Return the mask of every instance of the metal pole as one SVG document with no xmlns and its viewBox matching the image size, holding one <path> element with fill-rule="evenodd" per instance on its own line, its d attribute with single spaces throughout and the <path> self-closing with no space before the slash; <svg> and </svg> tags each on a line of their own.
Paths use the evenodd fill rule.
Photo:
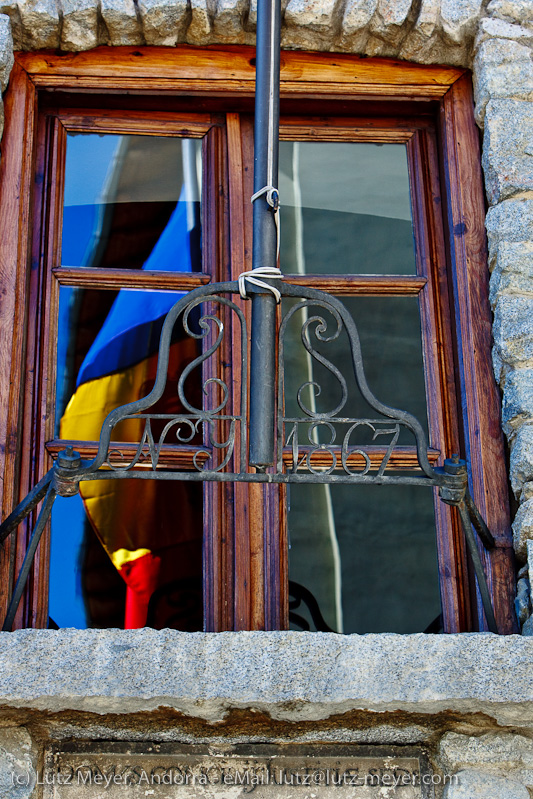
<svg viewBox="0 0 533 799">
<path fill-rule="evenodd" d="M 451 482 L 440 487 L 439 492 L 440 497 L 445 503 L 458 508 L 461 524 L 474 569 L 489 631 L 498 634 L 498 629 L 486 576 L 484 570 L 474 534 L 472 528 L 474 526 L 486 548 L 491 549 L 495 546 L 494 540 L 472 499 L 468 490 L 466 462 L 455 453 L 451 459 L 445 459 L 443 473 L 450 476 Z"/>
<path fill-rule="evenodd" d="M 276 189 L 276 193 L 266 191 L 253 202 L 253 269 L 277 266 L 278 239 L 275 210 L 267 199 L 277 201 L 279 138 L 280 15 L 280 0 L 259 0 L 257 25 L 255 121 L 254 142 L 254 194 L 265 189 Z M 274 463 L 275 359 L 276 301 L 272 293 L 250 288 L 252 304 L 250 387 L 250 425 L 249 456 L 250 464 L 262 471 Z"/>
<path fill-rule="evenodd" d="M 466 503 L 463 501 L 457 505 L 463 530 L 474 568 L 483 607 L 489 631 L 498 634 L 498 629 L 495 617 L 487 581 L 474 535 L 472 530 L 471 521 L 468 514 Z"/>
</svg>

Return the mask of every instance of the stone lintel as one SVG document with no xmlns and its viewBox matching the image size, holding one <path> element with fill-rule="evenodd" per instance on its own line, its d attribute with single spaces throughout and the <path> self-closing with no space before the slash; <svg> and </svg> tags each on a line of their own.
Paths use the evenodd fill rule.
<svg viewBox="0 0 533 799">
<path fill-rule="evenodd" d="M 421 714 L 451 711 L 467 714 L 484 713 L 504 725 L 533 726 L 533 682 L 531 678 L 533 640 L 528 637 L 483 634 L 439 635 L 374 634 L 341 636 L 336 634 L 288 632 L 182 633 L 170 630 L 28 630 L 0 634 L 0 707 L 29 708 L 45 711 L 77 710 L 90 712 L 122 714 L 152 710 L 164 706 L 213 723 L 221 720 L 233 709 L 255 709 L 285 721 L 319 720 L 358 709 L 376 712 L 401 710 Z"/>
</svg>

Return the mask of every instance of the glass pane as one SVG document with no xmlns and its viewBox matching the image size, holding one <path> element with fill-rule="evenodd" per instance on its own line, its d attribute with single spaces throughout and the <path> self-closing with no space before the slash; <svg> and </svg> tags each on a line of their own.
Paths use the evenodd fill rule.
<svg viewBox="0 0 533 799">
<path fill-rule="evenodd" d="M 129 627 L 148 626 L 198 630 L 202 628 L 202 486 L 190 483 L 131 480 L 81 482 L 79 498 L 58 500 L 53 510 L 50 585 L 50 618 L 59 626 Z M 159 337 L 164 315 L 181 295 L 174 292 L 122 290 L 113 292 L 61 287 L 59 310 L 56 420 L 58 437 L 65 439 L 97 441 L 105 417 L 114 408 L 147 395 L 153 386 L 157 366 Z M 170 348 L 167 390 L 152 412 L 170 415 L 183 412 L 176 390 L 178 375 L 199 353 L 199 341 L 185 334 L 177 324 Z M 115 441 L 141 441 L 143 421 L 131 420 L 119 424 L 112 433 Z M 185 383 L 187 397 L 196 407 L 201 406 L 200 370 L 193 370 L 193 377 Z M 166 420 L 152 422 L 153 437 L 158 442 Z"/>
<path fill-rule="evenodd" d="M 292 274 L 416 274 L 411 212 L 406 147 L 402 144 L 304 142 L 280 142 L 281 252 L 281 272 Z"/>
<path fill-rule="evenodd" d="M 440 629 L 440 604 L 432 491 L 423 487 L 401 486 L 343 486 L 291 485 L 288 521 L 290 547 L 289 558 L 290 596 L 303 598 L 290 617 L 290 629 L 317 628 L 317 615 L 314 622 L 309 610 L 314 597 L 325 623 L 335 631 L 347 633 L 386 632 L 409 633 Z"/>
<path fill-rule="evenodd" d="M 392 407 L 412 413 L 427 431 L 427 410 L 418 301 L 416 297 L 387 296 L 383 297 L 341 297 L 342 301 L 355 321 L 360 339 L 364 370 L 369 387 L 379 401 Z M 306 383 L 300 394 L 301 402 L 314 413 L 329 413 L 341 403 L 342 393 L 340 383 L 331 372 L 303 348 L 300 333 L 303 324 L 312 317 L 322 315 L 328 327 L 323 337 L 331 336 L 336 326 L 330 314 L 322 309 L 311 306 L 295 313 L 288 325 L 285 340 L 285 404 L 286 416 L 302 417 L 297 401 L 298 389 Z M 316 351 L 334 365 L 345 378 L 348 394 L 347 402 L 338 415 L 354 418 L 380 418 L 379 414 L 368 405 L 356 386 L 348 338 L 345 332 L 330 341 L 320 342 L 315 335 L 316 323 L 309 324 L 309 341 Z M 399 444 L 414 445 L 412 433 L 401 427 Z M 319 385 L 312 387 L 313 382 Z"/>
<path fill-rule="evenodd" d="M 67 149 L 63 222 L 62 265 L 173 271 L 199 271 L 201 267 L 201 177 L 202 173 L 201 140 L 166 137 L 83 134 L 70 134 L 67 138 Z"/>
<path fill-rule="evenodd" d="M 177 292 L 121 289 L 117 292 L 101 290 L 61 287 L 59 299 L 55 432 L 57 438 L 91 441 L 98 439 L 102 422 L 112 409 L 147 395 L 153 386 L 157 367 L 159 340 L 165 316 L 183 293 Z M 176 388 L 178 378 L 185 366 L 200 353 L 199 340 L 186 335 L 181 324 L 176 324 L 170 350 L 168 387 L 155 412 L 169 413 L 181 411 Z M 115 429 L 113 441 L 139 441 L 139 424 L 122 424 Z M 187 381 L 191 401 L 201 405 L 198 368 Z"/>
<path fill-rule="evenodd" d="M 50 565 L 49 613 L 51 626 L 82 628 L 135 628 L 145 626 L 193 631 L 201 630 L 203 625 L 202 596 L 202 486 L 193 483 L 123 480 L 81 483 L 79 497 L 57 498 L 53 508 Z"/>
<path fill-rule="evenodd" d="M 58 500 L 53 512 L 50 584 L 50 619 L 57 626 L 130 627 L 148 626 L 195 630 L 202 629 L 202 487 L 191 483 L 120 480 L 81 483 L 79 497 Z M 83 135 L 69 138 L 63 232 L 63 265 L 125 267 L 187 271 L 200 269 L 199 142 L 187 140 L 141 137 Z M 57 352 L 56 436 L 65 439 L 97 441 L 105 418 L 111 409 L 148 395 L 155 380 L 160 333 L 165 316 L 183 293 L 121 289 L 116 291 L 60 287 Z M 178 374 L 199 354 L 199 340 L 188 336 L 177 324 L 171 344 L 167 390 L 153 412 L 170 415 L 182 412 L 176 388 Z M 132 420 L 119 424 L 112 434 L 115 441 L 140 441 L 143 422 Z M 188 400 L 201 407 L 200 369 L 185 386 Z M 157 442 L 166 420 L 156 421 L 151 428 Z"/>
<path fill-rule="evenodd" d="M 148 626 L 198 630 L 202 628 L 202 486 L 190 483 L 131 480 L 81 482 L 79 497 L 58 500 L 53 510 L 50 585 L 50 617 L 57 626 L 128 627 Z M 164 315 L 181 295 L 173 292 L 103 291 L 60 288 L 56 417 L 58 437 L 65 439 L 97 441 L 105 417 L 114 408 L 147 395 L 153 386 L 157 366 L 159 337 Z M 176 391 L 178 375 L 199 353 L 199 341 L 181 332 L 178 324 L 170 348 L 168 388 L 152 412 L 166 414 L 183 412 Z M 117 425 L 112 434 L 115 441 L 141 441 L 143 421 L 130 420 Z M 188 400 L 200 405 L 200 370 L 193 370 L 195 391 L 187 391 Z M 166 420 L 155 420 L 151 428 L 157 443 Z"/>
</svg>

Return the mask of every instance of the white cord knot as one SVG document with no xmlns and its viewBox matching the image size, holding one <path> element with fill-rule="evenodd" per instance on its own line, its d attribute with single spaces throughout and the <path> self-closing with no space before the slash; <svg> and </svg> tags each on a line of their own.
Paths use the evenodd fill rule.
<svg viewBox="0 0 533 799">
<path fill-rule="evenodd" d="M 280 216 L 279 212 L 280 204 L 280 199 L 279 190 L 275 187 L 271 185 L 267 185 L 252 195 L 251 200 L 252 205 L 258 198 L 264 195 L 267 203 L 272 209 L 276 229 L 277 245 L 277 257 L 279 260 L 280 248 Z"/>
<path fill-rule="evenodd" d="M 276 213 L 279 207 L 279 191 L 275 186 L 264 186 L 264 187 L 252 195 L 251 200 L 252 204 L 260 197 L 266 194 L 266 200 L 270 207 L 274 209 Z"/>
<path fill-rule="evenodd" d="M 252 270 L 241 273 L 238 278 L 239 291 L 242 298 L 247 300 L 248 296 L 246 290 L 246 281 L 271 292 L 274 296 L 278 304 L 281 300 L 281 293 L 279 289 L 258 278 L 282 279 L 283 275 L 278 268 L 265 266 L 256 268 Z"/>
</svg>

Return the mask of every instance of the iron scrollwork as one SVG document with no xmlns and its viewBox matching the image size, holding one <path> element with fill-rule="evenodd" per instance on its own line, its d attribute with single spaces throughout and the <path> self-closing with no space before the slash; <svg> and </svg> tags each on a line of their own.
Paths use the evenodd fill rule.
<svg viewBox="0 0 533 799">
<path fill-rule="evenodd" d="M 488 550 L 495 544 L 469 493 L 466 463 L 455 456 L 441 467 L 431 467 L 428 458 L 428 442 L 419 421 L 411 414 L 382 404 L 370 390 L 365 375 L 357 326 L 343 304 L 336 298 L 315 289 L 293 286 L 282 281 L 278 282 L 282 297 L 297 301 L 283 316 L 278 335 L 278 381 L 277 420 L 272 420 L 277 432 L 277 461 L 273 468 L 253 471 L 247 461 L 247 399 L 248 375 L 246 318 L 241 308 L 225 295 L 239 294 L 238 282 L 219 283 L 198 288 L 179 300 L 166 316 L 161 335 L 154 387 L 146 397 L 113 410 L 103 422 L 96 458 L 85 462 L 71 447 L 60 453 L 50 471 L 0 526 L 0 544 L 44 498 L 43 504 L 10 603 L 3 630 L 10 630 L 26 582 L 35 552 L 56 496 L 76 495 L 80 481 L 128 478 L 174 480 L 287 483 L 402 484 L 434 486 L 444 502 L 458 507 L 459 515 L 476 574 L 489 629 L 498 632 L 473 527 Z M 285 339 L 288 324 L 300 310 L 305 312 L 300 337 L 308 357 L 321 366 L 340 389 L 340 398 L 331 410 L 319 411 L 314 406 L 323 389 L 311 376 L 296 392 L 297 415 L 285 415 Z M 177 392 L 183 411 L 178 413 L 149 413 L 165 392 L 173 330 L 180 317 L 185 333 L 203 343 L 203 350 L 183 371 L 178 380 Z M 216 307 L 234 315 L 240 328 L 241 384 L 235 393 L 209 364 L 221 348 L 226 329 L 223 319 L 212 310 Z M 349 393 L 345 376 L 318 348 L 337 340 L 343 330 L 347 337 L 356 389 L 377 417 L 358 417 L 345 414 Z M 413 436 L 418 462 L 413 474 L 388 473 L 402 428 Z M 125 420 L 139 420 L 142 431 L 134 455 L 128 458 L 112 439 L 114 429 Z M 192 449 L 192 469 L 171 469 L 161 463 L 162 452 L 171 439 L 176 450 Z M 188 399 L 184 382 L 196 370 L 200 371 L 203 400 L 199 408 Z M 358 444 L 354 439 L 361 431 L 370 435 L 370 445 Z M 197 331 L 190 322 L 193 310 L 198 309 Z M 285 468 L 286 447 L 292 455 L 290 468 Z M 379 448 L 379 463 L 370 457 Z M 209 304 L 211 310 L 201 310 L 202 304 Z M 384 439 L 385 446 L 375 447 Z"/>
<path fill-rule="evenodd" d="M 436 477 L 427 457 L 428 444 L 423 429 L 416 418 L 409 413 L 384 405 L 371 392 L 365 376 L 358 332 L 355 323 L 342 303 L 329 295 L 315 290 L 285 286 L 284 296 L 297 296 L 299 301 L 286 312 L 280 327 L 278 369 L 278 447 L 277 472 L 282 472 L 284 446 L 292 448 L 291 473 L 303 479 L 306 471 L 309 476 L 322 477 L 329 475 L 337 482 L 411 482 L 413 478 L 398 476 L 385 476 L 402 429 L 408 430 L 413 436 L 418 458 L 418 467 L 425 477 L 413 479 L 425 482 Z M 304 316 L 300 332 L 301 341 L 311 363 L 319 364 L 325 372 L 328 380 L 340 388 L 340 398 L 331 410 L 319 411 L 313 406 L 322 393 L 322 386 L 314 379 L 305 380 L 296 391 L 296 403 L 301 415 L 286 416 L 285 355 L 289 326 L 299 313 Z M 343 415 L 350 397 L 345 376 L 318 346 L 338 341 L 342 331 L 347 335 L 356 388 L 370 409 L 382 418 L 359 418 Z M 372 464 L 368 448 L 352 443 L 353 438 L 361 429 L 371 433 L 371 444 L 381 443 L 386 435 L 390 440 L 384 439 L 385 449 L 378 464 Z M 313 456 L 328 454 L 329 464 L 322 458 L 319 466 L 313 466 Z M 310 395 L 311 402 L 303 400 L 306 393 Z M 328 441 L 319 440 L 324 432 Z"/>
<path fill-rule="evenodd" d="M 165 445 L 193 445 L 192 462 L 196 472 L 216 473 L 224 470 L 234 455 L 236 438 L 239 433 L 240 470 L 245 470 L 246 434 L 246 401 L 245 392 L 247 368 L 246 342 L 247 338 L 246 319 L 241 309 L 230 300 L 207 288 L 199 290 L 200 294 L 191 299 L 190 295 L 179 301 L 169 313 L 162 330 L 156 379 L 154 387 L 148 396 L 113 411 L 104 422 L 97 456 L 87 467 L 89 474 L 83 479 L 90 479 L 95 469 L 106 468 L 118 476 L 130 471 L 129 477 L 137 476 L 132 470 L 137 466 L 144 466 L 159 479 L 161 454 Z M 226 328 L 223 321 L 214 311 L 202 313 L 196 321 L 197 331 L 191 323 L 191 314 L 207 301 L 212 306 L 218 305 L 229 309 L 238 319 L 243 357 L 242 365 L 244 377 L 237 409 L 233 409 L 228 385 L 221 377 L 211 376 L 206 377 L 203 371 L 222 346 Z M 173 330 L 179 318 L 187 336 L 205 343 L 203 351 L 184 368 L 178 379 L 177 394 L 185 413 L 144 413 L 161 399 L 166 385 L 170 346 Z M 113 429 L 128 419 L 142 422 L 142 434 L 135 453 L 128 462 L 122 451 L 112 445 Z M 188 399 L 185 385 L 187 378 L 199 370 L 202 379 L 201 393 L 205 399 L 201 407 L 197 407 Z M 217 389 L 221 398 L 210 403 L 211 388 Z M 163 426 L 156 439 L 153 433 L 154 423 Z"/>
</svg>

